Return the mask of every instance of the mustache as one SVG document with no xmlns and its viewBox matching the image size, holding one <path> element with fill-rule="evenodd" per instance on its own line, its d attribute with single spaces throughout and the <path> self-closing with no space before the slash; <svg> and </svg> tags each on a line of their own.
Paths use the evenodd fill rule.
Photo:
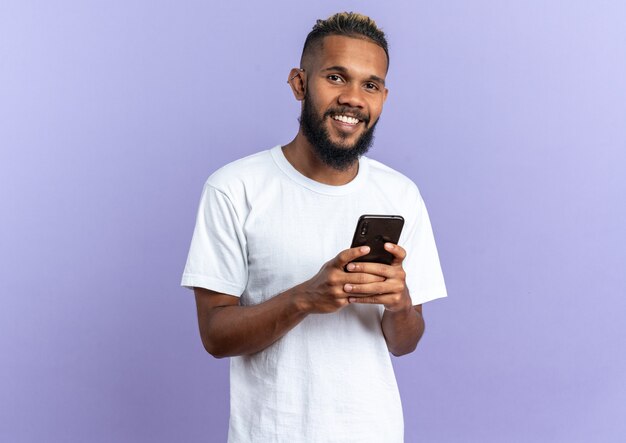
<svg viewBox="0 0 626 443">
<path fill-rule="evenodd" d="M 370 120 L 369 116 L 363 113 L 358 109 L 345 106 L 334 108 L 324 113 L 324 118 L 333 116 L 334 115 L 344 114 L 347 115 L 352 116 L 363 122 L 367 125 L 365 126 L 369 125 Z"/>
</svg>

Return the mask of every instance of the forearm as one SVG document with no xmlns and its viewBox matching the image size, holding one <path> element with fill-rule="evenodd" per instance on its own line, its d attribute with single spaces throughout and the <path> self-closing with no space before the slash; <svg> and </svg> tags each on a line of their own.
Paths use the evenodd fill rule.
<svg viewBox="0 0 626 443">
<path fill-rule="evenodd" d="M 396 356 L 404 355 L 414 351 L 425 329 L 425 325 L 421 310 L 410 305 L 408 308 L 393 312 L 386 310 L 383 315 L 382 322 L 382 328 L 389 351 Z"/>
<path fill-rule="evenodd" d="M 202 340 L 207 351 L 217 358 L 252 354 L 263 350 L 282 337 L 305 318 L 307 313 L 297 295 L 298 288 L 296 287 L 275 296 L 262 303 L 251 306 L 230 305 L 213 308 L 200 321 L 204 323 Z"/>
<path fill-rule="evenodd" d="M 349 274 L 344 271 L 345 266 L 355 259 L 368 253 L 369 247 L 359 247 L 342 251 L 336 257 L 325 263 L 317 274 L 310 279 L 257 305 L 240 307 L 235 296 L 216 293 L 200 288 L 195 288 L 201 336 L 205 349 L 215 357 L 222 357 L 253 354 L 266 348 L 282 337 L 304 319 L 310 313 L 329 314 L 337 311 L 348 305 L 348 294 L 344 290 L 345 284 L 366 283 L 385 280 L 381 277 L 361 274 Z"/>
</svg>

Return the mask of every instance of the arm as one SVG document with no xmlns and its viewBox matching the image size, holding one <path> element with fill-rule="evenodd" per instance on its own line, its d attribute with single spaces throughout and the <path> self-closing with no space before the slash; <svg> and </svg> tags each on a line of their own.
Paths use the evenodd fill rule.
<svg viewBox="0 0 626 443">
<path fill-rule="evenodd" d="M 425 328 L 425 324 L 422 314 L 422 305 L 417 305 L 404 310 L 395 312 L 387 310 L 383 313 L 382 325 L 383 333 L 387 342 L 388 348 L 393 355 L 398 356 L 404 355 L 413 352 L 422 336 Z"/>
<path fill-rule="evenodd" d="M 421 305 L 412 306 L 411 300 L 405 280 L 406 274 L 402 267 L 402 263 L 406 255 L 405 249 L 397 245 L 386 243 L 385 248 L 395 256 L 391 265 L 372 263 L 350 263 L 347 267 L 349 272 L 369 273 L 383 277 L 385 281 L 356 285 L 348 285 L 345 290 L 353 294 L 349 299 L 349 303 L 362 303 L 383 304 L 385 308 L 381 325 L 389 351 L 396 356 L 404 355 L 414 351 L 424 331 L 425 327 Z"/>
<path fill-rule="evenodd" d="M 362 273 L 348 273 L 343 270 L 347 263 L 369 252 L 369 247 L 346 249 L 324 265 L 314 277 L 307 281 L 256 305 L 250 306 L 240 306 L 238 297 L 219 293 L 200 288 L 194 288 L 201 339 L 207 352 L 218 358 L 239 355 L 248 355 L 261 351 L 283 336 L 311 313 L 332 313 L 348 305 L 348 294 L 344 291 L 345 284 L 364 284 L 382 281 L 383 277 Z"/>
<path fill-rule="evenodd" d="M 260 304 L 253 306 L 240 306 L 238 297 L 215 292 L 202 288 L 194 288 L 200 334 L 205 349 L 216 358 L 238 355 L 252 354 L 266 348 L 284 335 L 306 317 L 306 312 L 303 305 L 298 300 L 296 287 L 284 292 Z"/>
</svg>

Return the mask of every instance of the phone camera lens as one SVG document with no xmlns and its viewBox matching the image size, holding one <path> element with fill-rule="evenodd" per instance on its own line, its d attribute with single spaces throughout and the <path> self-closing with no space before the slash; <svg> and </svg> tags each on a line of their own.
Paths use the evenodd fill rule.
<svg viewBox="0 0 626 443">
<path fill-rule="evenodd" d="M 361 225 L 360 235 L 363 236 L 364 236 L 367 234 L 369 222 L 367 221 L 363 221 L 363 222 Z"/>
</svg>

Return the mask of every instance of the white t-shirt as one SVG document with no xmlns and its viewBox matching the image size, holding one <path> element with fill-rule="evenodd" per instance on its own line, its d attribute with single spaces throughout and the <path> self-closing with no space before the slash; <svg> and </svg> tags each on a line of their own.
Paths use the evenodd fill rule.
<svg viewBox="0 0 626 443">
<path fill-rule="evenodd" d="M 407 274 L 407 283 L 414 306 L 447 295 L 427 211 L 416 185 L 403 175 L 374 160 L 361 157 L 357 176 L 350 183 L 340 186 L 322 184 L 300 174 L 285 158 L 280 145 L 272 149 L 238 160 L 216 171 L 206 182 L 201 199 L 191 246 L 182 279 L 182 286 L 204 288 L 240 297 L 240 305 L 258 304 L 314 276 L 324 264 L 350 245 L 358 218 L 364 214 L 403 215 L 405 222 L 399 244 L 408 251 L 403 266 Z M 381 327 L 383 306 L 351 304 L 335 313 L 310 315 L 278 341 L 257 354 L 230 358 L 231 407 L 229 437 L 230 443 L 249 442 L 403 442 L 403 418 L 399 394 L 389 354 Z"/>
</svg>

